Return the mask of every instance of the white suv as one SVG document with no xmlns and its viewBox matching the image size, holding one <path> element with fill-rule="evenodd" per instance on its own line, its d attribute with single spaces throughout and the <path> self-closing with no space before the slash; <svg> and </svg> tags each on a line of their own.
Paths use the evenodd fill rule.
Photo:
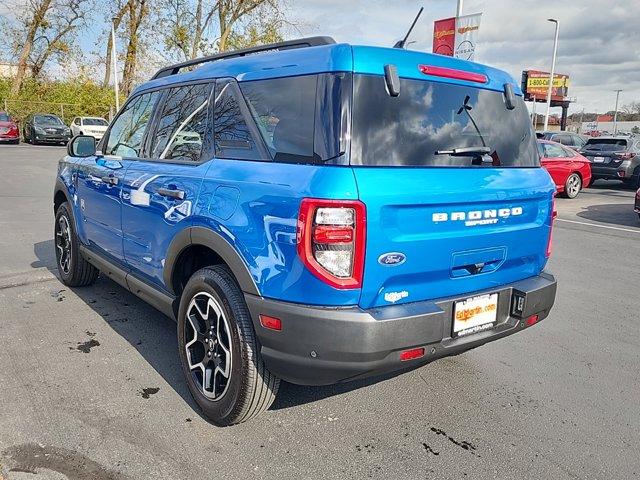
<svg viewBox="0 0 640 480">
<path fill-rule="evenodd" d="M 98 140 L 100 140 L 108 128 L 108 121 L 99 117 L 75 117 L 70 126 L 73 136 L 80 135 L 89 135 L 94 137 Z"/>
</svg>

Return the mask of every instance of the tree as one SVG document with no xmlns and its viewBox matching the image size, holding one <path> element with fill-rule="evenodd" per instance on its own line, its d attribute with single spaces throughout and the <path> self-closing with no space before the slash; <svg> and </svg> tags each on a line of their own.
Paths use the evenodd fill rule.
<svg viewBox="0 0 640 480">
<path fill-rule="evenodd" d="M 139 36 L 140 30 L 149 13 L 149 0 L 130 0 L 127 2 L 126 17 L 126 26 L 127 42 L 122 82 L 122 91 L 127 95 L 131 92 L 133 85 L 137 67 L 137 63 L 140 44 L 140 38 Z"/>
<path fill-rule="evenodd" d="M 167 49 L 184 59 L 192 59 L 202 55 L 277 41 L 282 40 L 281 29 L 286 24 L 282 10 L 283 0 L 164 0 L 165 5 L 163 22 L 167 33 L 164 42 Z"/>
<path fill-rule="evenodd" d="M 85 26 L 85 15 L 89 0 L 27 0 L 19 9 L 16 5 L 16 11 L 20 12 L 15 21 L 5 25 L 6 33 L 13 41 L 13 49 L 18 58 L 17 72 L 13 80 L 11 90 L 11 95 L 17 95 L 24 80 L 28 67 L 34 76 L 39 76 L 43 70 L 45 63 L 53 56 L 61 56 L 68 53 L 79 29 Z"/>
</svg>

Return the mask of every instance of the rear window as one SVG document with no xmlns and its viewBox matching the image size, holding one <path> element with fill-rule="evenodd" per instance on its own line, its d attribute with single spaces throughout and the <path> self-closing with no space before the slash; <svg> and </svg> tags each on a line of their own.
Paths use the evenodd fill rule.
<svg viewBox="0 0 640 480">
<path fill-rule="evenodd" d="M 11 121 L 10 120 L 10 117 L 5 113 L 4 112 L 0 112 L 0 121 L 7 122 Z"/>
<path fill-rule="evenodd" d="M 353 112 L 351 163 L 355 165 L 380 166 L 407 166 L 466 167 L 476 163 L 478 155 L 454 156 L 443 152 L 458 148 L 477 147 L 487 147 L 494 166 L 511 167 L 531 167 L 539 165 L 535 136 L 530 124 L 528 112 L 521 97 L 517 97 L 515 110 L 507 110 L 502 92 L 449 84 L 419 80 L 401 79 L 399 96 L 394 98 L 387 93 L 384 76 L 354 75 Z"/>
<path fill-rule="evenodd" d="M 594 139 L 589 139 L 586 144 L 584 148 L 589 150 L 598 151 L 614 151 L 623 149 L 627 149 L 628 143 L 626 139 L 600 139 L 596 138 Z"/>
</svg>

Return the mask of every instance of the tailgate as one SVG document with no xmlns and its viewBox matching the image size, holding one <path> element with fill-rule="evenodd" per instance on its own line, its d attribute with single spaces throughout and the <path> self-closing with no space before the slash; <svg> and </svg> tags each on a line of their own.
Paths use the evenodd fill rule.
<svg viewBox="0 0 640 480">
<path fill-rule="evenodd" d="M 364 278 L 360 304 L 363 308 L 441 298 L 499 286 L 541 273 L 546 263 L 546 250 L 550 229 L 552 202 L 554 187 L 546 171 L 541 168 L 395 168 L 359 167 L 353 169 L 360 197 L 367 209 L 367 239 Z"/>
</svg>

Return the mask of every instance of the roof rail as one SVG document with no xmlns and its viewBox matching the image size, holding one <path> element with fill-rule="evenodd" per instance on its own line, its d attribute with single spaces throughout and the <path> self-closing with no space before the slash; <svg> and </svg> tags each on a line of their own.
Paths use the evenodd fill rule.
<svg viewBox="0 0 640 480">
<path fill-rule="evenodd" d="M 286 41 L 231 51 L 190 60 L 161 68 L 156 73 L 151 79 L 152 80 L 178 74 L 181 69 L 194 66 L 219 60 L 250 55 L 262 52 L 285 50 L 333 44 L 337 43 L 333 38 L 326 36 L 317 36 Z"/>
</svg>

